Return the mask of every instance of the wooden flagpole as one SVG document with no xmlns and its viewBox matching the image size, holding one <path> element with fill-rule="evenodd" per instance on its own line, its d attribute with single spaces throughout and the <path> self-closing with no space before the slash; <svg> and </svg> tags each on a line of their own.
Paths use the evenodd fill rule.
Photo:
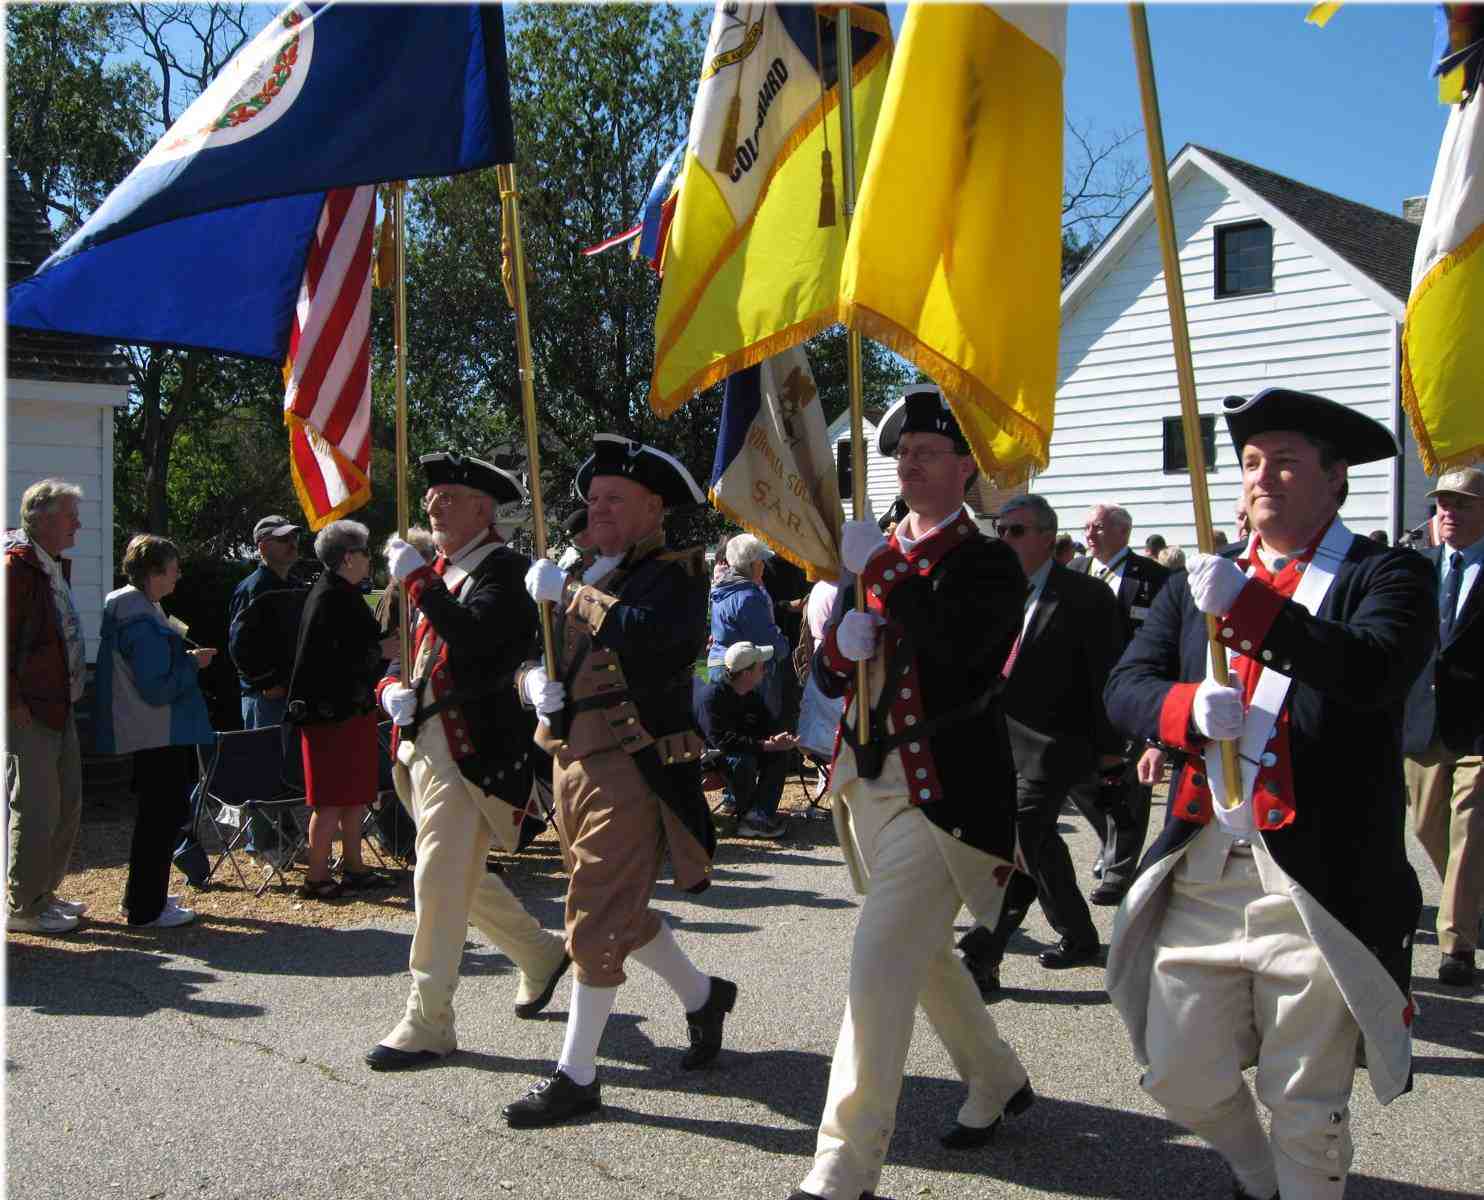
<svg viewBox="0 0 1484 1200">
<path fill-rule="evenodd" d="M 851 43 L 851 25 L 848 10 L 842 7 L 836 10 L 836 69 L 840 99 L 843 221 L 844 232 L 848 240 L 856 202 L 856 181 L 853 109 L 853 59 Z M 847 342 L 848 386 L 851 420 L 852 474 L 852 517 L 858 521 L 866 519 L 866 494 L 867 474 L 863 427 L 862 369 L 861 333 L 850 327 Z M 858 740 L 864 745 L 870 738 L 869 712 L 870 698 L 867 663 L 859 661 L 856 682 Z M 867 605 L 864 581 L 857 575 L 855 602 L 857 611 L 864 611 Z"/>
<path fill-rule="evenodd" d="M 1134 51 L 1138 71 L 1155 212 L 1157 219 L 1181 408 L 1182 422 L 1199 550 L 1207 555 L 1215 551 L 1207 476 L 1186 313 L 1166 165 L 1166 157 L 1144 4 L 1132 3 L 1129 8 Z M 1215 799 L 1229 809 L 1241 804 L 1242 793 L 1235 741 L 1222 741 L 1220 747 L 1226 795 Z M 1224 686 L 1229 684 L 1227 653 L 1219 638 L 1216 617 L 1207 615 L 1206 620 L 1213 680 Z"/>
<path fill-rule="evenodd" d="M 395 400 L 396 434 L 395 446 L 398 535 L 405 541 L 409 529 L 407 404 L 406 395 L 407 340 L 406 324 L 405 181 L 397 181 L 392 186 L 393 219 L 395 231 L 395 263 L 396 285 L 394 293 L 395 317 Z M 411 681 L 414 666 L 412 662 L 408 596 L 404 586 L 399 607 L 400 660 L 403 682 Z"/>
<path fill-rule="evenodd" d="M 539 435 L 534 394 L 534 373 L 526 282 L 526 270 L 519 214 L 519 198 L 514 164 L 498 164 L 496 168 L 501 202 L 503 238 L 509 241 L 502 249 L 508 274 L 506 281 L 508 296 L 515 311 L 517 330 L 516 344 L 533 521 L 534 558 L 538 561 L 546 556 L 547 540 L 544 507 L 541 485 Z M 552 602 L 543 602 L 539 605 L 545 667 L 549 678 L 556 679 Z M 552 732 L 559 738 L 565 735 L 553 725 Z"/>
</svg>

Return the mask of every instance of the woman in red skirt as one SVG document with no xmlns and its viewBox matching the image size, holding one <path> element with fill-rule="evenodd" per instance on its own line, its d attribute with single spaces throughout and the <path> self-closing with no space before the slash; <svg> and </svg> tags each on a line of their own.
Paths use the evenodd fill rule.
<svg viewBox="0 0 1484 1200">
<path fill-rule="evenodd" d="M 377 622 L 360 589 L 370 570 L 367 527 L 354 521 L 336 521 L 325 526 L 316 537 L 315 554 L 326 567 L 305 601 L 287 702 L 287 720 L 300 728 L 307 801 L 310 810 L 308 871 L 298 895 L 307 899 L 333 899 L 346 890 L 384 884 L 386 879 L 364 866 L 361 851 L 361 825 L 366 808 L 375 798 L 378 774 L 377 718 L 373 687 L 380 675 L 382 659 L 394 652 L 395 638 L 383 643 Z M 330 874 L 329 861 L 337 830 L 342 842 L 342 879 L 337 883 Z"/>
</svg>

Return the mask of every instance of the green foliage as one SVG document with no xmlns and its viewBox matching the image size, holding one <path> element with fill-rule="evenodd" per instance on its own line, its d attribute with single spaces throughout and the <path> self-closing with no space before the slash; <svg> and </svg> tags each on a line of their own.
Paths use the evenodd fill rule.
<svg viewBox="0 0 1484 1200">
<path fill-rule="evenodd" d="M 150 146 L 149 111 L 158 93 L 147 72 L 138 63 L 107 64 L 105 59 L 121 45 L 114 29 L 115 12 L 105 6 L 11 4 L 6 7 L 7 152 L 33 197 L 64 234 L 70 234 L 132 168 Z"/>
</svg>

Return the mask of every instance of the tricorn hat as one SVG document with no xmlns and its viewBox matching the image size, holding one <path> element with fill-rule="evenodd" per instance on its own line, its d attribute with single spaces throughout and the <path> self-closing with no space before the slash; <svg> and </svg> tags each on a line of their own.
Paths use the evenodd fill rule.
<svg viewBox="0 0 1484 1200">
<path fill-rule="evenodd" d="M 561 525 L 563 532 L 570 538 L 576 538 L 586 532 L 588 524 L 588 509 L 584 506 L 578 506 L 564 519 Z"/>
<path fill-rule="evenodd" d="M 1349 407 L 1321 396 L 1282 388 L 1268 388 L 1250 397 L 1230 396 L 1223 400 L 1223 409 L 1238 458 L 1249 438 L 1265 432 L 1288 431 L 1301 433 L 1332 445 L 1347 464 L 1356 465 L 1394 457 L 1399 453 L 1395 438 L 1383 425 Z"/>
<path fill-rule="evenodd" d="M 443 485 L 462 485 L 490 495 L 498 505 L 529 503 L 529 496 L 525 487 L 515 475 L 479 458 L 453 451 L 440 451 L 421 456 L 420 461 L 430 486 Z"/>
<path fill-rule="evenodd" d="M 878 428 L 877 437 L 878 452 L 889 457 L 895 453 L 902 433 L 935 433 L 949 438 L 961 454 L 970 453 L 970 448 L 949 405 L 937 385 L 919 384 L 907 388 L 900 399 L 887 410 Z"/>
<path fill-rule="evenodd" d="M 629 479 L 642 485 L 661 497 L 665 509 L 705 503 L 705 496 L 683 464 L 669 454 L 639 442 L 615 434 L 601 433 L 593 436 L 593 454 L 579 467 L 573 488 L 579 498 L 586 502 L 590 483 L 595 477 L 612 476 Z"/>
</svg>

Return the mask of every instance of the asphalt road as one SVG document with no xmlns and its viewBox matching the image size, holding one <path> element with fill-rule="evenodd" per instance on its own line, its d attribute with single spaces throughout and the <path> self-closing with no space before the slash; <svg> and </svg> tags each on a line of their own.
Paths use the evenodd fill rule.
<svg viewBox="0 0 1484 1200">
<path fill-rule="evenodd" d="M 694 899 L 662 887 L 658 900 L 701 969 L 734 978 L 742 989 L 717 1069 L 683 1073 L 684 1015 L 665 987 L 638 967 L 623 989 L 600 1051 L 605 1111 L 586 1123 L 522 1133 L 506 1129 L 499 1109 L 555 1063 L 570 985 L 564 981 L 548 1013 L 532 1022 L 512 1018 L 513 968 L 494 950 L 471 941 L 458 996 L 460 1052 L 441 1067 L 406 1075 L 375 1075 L 359 1059 L 394 1023 L 403 1005 L 410 918 L 335 930 L 222 919 L 201 954 L 174 954 L 168 934 L 95 926 L 96 953 L 12 943 L 8 954 L 6 1166 L 9 1197 L 156 1200 L 274 1197 L 526 1197 L 547 1200 L 646 1197 L 785 1197 L 802 1177 L 811 1154 L 840 1015 L 856 904 L 828 822 L 792 821 L 786 843 L 724 843 L 713 889 Z M 881 1192 L 888 1197 L 1230 1197 L 1229 1177 L 1216 1155 L 1165 1121 L 1140 1091 L 1124 1030 L 1101 990 L 1101 970 L 1043 971 L 1033 954 L 1053 937 L 1037 911 L 1012 946 L 994 1015 L 1030 1070 L 1039 1102 L 984 1151 L 950 1153 L 936 1144 L 962 1096 L 947 1055 L 920 1018 Z M 1349 1200 L 1451 1198 L 1484 1194 L 1484 998 L 1437 985 L 1435 939 L 1418 935 L 1415 1091 L 1382 1110 L 1359 1074 L 1353 1104 L 1357 1154 Z M 548 928 L 558 927 L 563 886 L 553 844 L 541 842 L 506 874 Z M 1094 840 L 1079 818 L 1062 823 L 1087 886 Z M 1431 922 L 1438 881 L 1417 853 Z M 1113 911 L 1093 909 L 1106 938 Z"/>
</svg>

